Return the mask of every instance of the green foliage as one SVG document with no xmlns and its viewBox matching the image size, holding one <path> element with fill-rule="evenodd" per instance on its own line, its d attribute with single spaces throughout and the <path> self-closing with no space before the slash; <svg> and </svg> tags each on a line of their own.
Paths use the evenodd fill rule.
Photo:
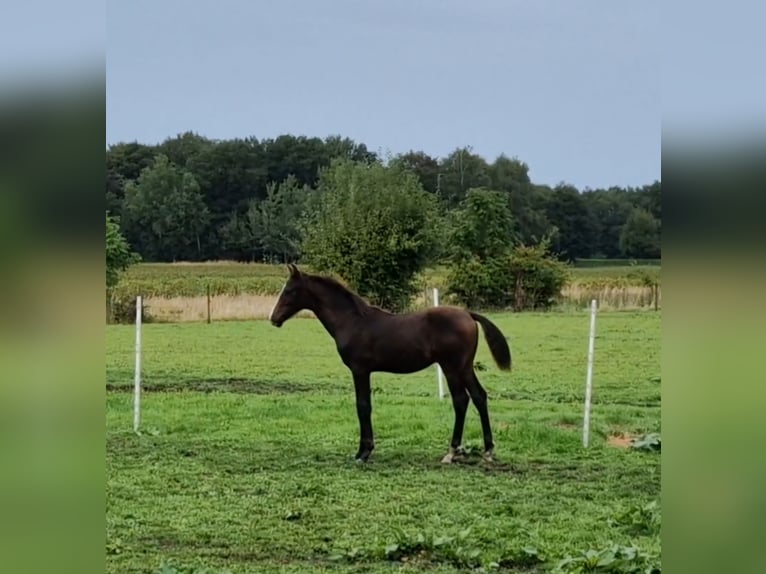
<svg viewBox="0 0 766 574">
<path fill-rule="evenodd" d="M 634 535 L 659 535 L 661 528 L 661 516 L 660 507 L 657 501 L 654 500 L 646 504 L 634 504 L 621 513 L 614 519 L 610 520 L 610 524 L 627 532 Z"/>
<path fill-rule="evenodd" d="M 473 308 L 505 307 L 510 304 L 517 311 L 548 308 L 555 303 L 568 278 L 566 267 L 549 254 L 550 241 L 546 238 L 536 246 L 513 245 L 514 222 L 509 209 L 507 195 L 484 189 L 475 189 L 469 191 L 461 207 L 456 213 L 453 235 L 451 241 L 454 249 L 453 262 L 448 278 L 448 288 L 461 304 Z"/>
<path fill-rule="evenodd" d="M 321 175 L 318 194 L 311 203 L 305 223 L 302 250 L 305 259 L 316 271 L 340 275 L 355 290 L 375 304 L 391 310 L 401 310 L 409 305 L 412 295 L 417 291 L 416 276 L 434 256 L 437 248 L 437 206 L 433 196 L 424 191 L 414 175 L 397 166 L 368 165 L 346 161 L 337 161 Z"/>
<path fill-rule="evenodd" d="M 511 299 L 510 282 L 508 274 L 507 258 L 488 260 L 484 261 L 476 257 L 467 257 L 459 259 L 451 268 L 448 277 L 448 289 L 450 294 L 454 296 L 459 304 L 472 309 L 484 309 L 501 308 L 507 305 Z"/>
<path fill-rule="evenodd" d="M 391 161 L 391 165 L 397 165 L 415 174 L 419 180 L 423 189 L 431 193 L 437 193 L 440 183 L 440 167 L 438 159 L 432 157 L 422 151 L 410 151 L 396 157 Z"/>
<path fill-rule="evenodd" d="M 626 256 L 648 258 L 656 258 L 660 256 L 660 232 L 659 223 L 649 211 L 641 208 L 634 208 L 621 230 L 619 242 L 622 253 Z"/>
<path fill-rule="evenodd" d="M 454 216 L 452 242 L 455 259 L 475 257 L 485 261 L 505 257 L 514 244 L 513 233 L 514 229 L 513 220 L 509 207 L 507 196 L 503 193 L 482 188 L 470 189 Z"/>
<path fill-rule="evenodd" d="M 300 237 L 299 221 L 305 206 L 309 191 L 308 186 L 300 186 L 294 176 L 290 176 L 280 184 L 268 184 L 266 192 L 266 198 L 261 201 L 251 201 L 248 209 L 244 216 L 239 216 L 235 213 L 230 221 L 223 227 L 222 232 L 227 250 L 233 250 L 239 253 L 250 253 L 253 261 L 259 254 L 264 260 L 284 262 L 296 261 L 300 256 Z"/>
<path fill-rule="evenodd" d="M 172 559 L 163 561 L 159 568 L 152 573 L 155 574 L 232 574 L 231 570 L 227 568 L 215 568 L 203 566 L 197 566 L 188 564 L 184 564 Z"/>
<path fill-rule="evenodd" d="M 513 221 L 506 196 L 499 192 L 481 188 L 470 190 L 454 215 L 450 242 L 453 248 L 452 263 L 448 277 L 448 289 L 461 304 L 473 308 L 499 307 L 505 305 L 510 298 L 507 263 L 513 244 Z"/>
<path fill-rule="evenodd" d="M 128 231 L 128 239 L 146 260 L 163 261 L 182 259 L 201 260 L 210 259 L 263 260 L 289 258 L 280 239 L 275 246 L 270 238 L 263 243 L 248 237 L 243 238 L 235 231 L 247 222 L 263 201 L 269 203 L 268 212 L 280 211 L 270 199 L 269 189 L 293 176 L 298 187 L 317 188 L 319 173 L 337 159 L 380 165 L 380 159 L 363 144 L 335 135 L 323 139 L 285 134 L 262 140 L 252 137 L 223 140 L 212 140 L 188 131 L 154 146 L 132 142 L 108 146 L 106 160 L 106 205 L 110 213 L 121 217 L 126 206 L 126 189 L 136 184 L 143 171 L 152 167 L 158 156 L 166 156 L 170 164 L 189 173 L 198 184 L 206 214 L 207 225 L 192 244 L 180 249 L 175 242 L 159 245 L 139 236 L 148 224 L 141 224 Z M 549 186 L 536 184 L 530 179 L 528 165 L 519 159 L 501 155 L 491 162 L 464 146 L 442 158 L 432 157 L 421 151 L 410 151 L 392 158 L 390 165 L 414 173 L 425 190 L 436 196 L 442 210 L 453 210 L 472 188 L 487 187 L 507 195 L 518 239 L 526 245 L 536 244 L 545 236 L 551 237 L 556 252 L 565 258 L 596 256 L 614 258 L 621 255 L 620 235 L 633 209 L 645 210 L 656 219 L 658 230 L 661 216 L 661 183 L 657 181 L 639 188 L 577 189 L 570 185 Z"/>
<path fill-rule="evenodd" d="M 660 574 L 661 568 L 659 556 L 646 552 L 635 546 L 628 546 L 612 545 L 601 550 L 588 550 L 561 560 L 552 571 L 552 574 L 583 574 L 589 572 L 608 574 Z"/>
<path fill-rule="evenodd" d="M 143 170 L 137 181 L 128 183 L 125 189 L 125 200 L 123 208 L 123 226 L 130 242 L 149 259 L 167 259 L 172 260 L 197 259 L 201 254 L 200 238 L 207 226 L 209 214 L 203 200 L 199 185 L 192 174 L 171 164 L 166 156 L 158 154 L 152 166 Z"/>
<path fill-rule="evenodd" d="M 589 209 L 585 195 L 580 193 L 573 185 L 561 184 L 554 188 L 546 204 L 546 216 L 556 231 L 550 234 L 553 240 L 554 251 L 563 259 L 572 260 L 578 258 L 590 257 L 593 253 L 596 234 L 595 218 Z"/>
<path fill-rule="evenodd" d="M 452 208 L 457 206 L 465 199 L 467 192 L 471 189 L 491 186 L 491 181 L 489 170 L 489 166 L 484 158 L 472 152 L 470 145 L 455 149 L 452 153 L 442 160 L 439 172 L 442 176 L 437 179 L 437 193 L 446 206 Z"/>
<path fill-rule="evenodd" d="M 120 231 L 118 222 L 107 213 L 106 216 L 106 285 L 107 289 L 113 288 L 117 283 L 122 273 L 132 265 L 140 262 L 140 256 L 131 251 L 130 247 Z"/>
<path fill-rule="evenodd" d="M 398 528 L 395 541 L 384 548 L 383 554 L 387 560 L 408 563 L 446 563 L 458 568 L 475 568 L 481 566 L 481 549 L 474 546 L 468 538 L 471 532 L 471 527 L 459 531 L 456 535 L 426 535 L 421 532 L 414 536 L 408 535 Z"/>
<path fill-rule="evenodd" d="M 520 311 L 534 309 L 547 309 L 554 305 L 560 297 L 561 291 L 569 279 L 567 266 L 549 254 L 549 240 L 545 240 L 537 246 L 517 246 L 510 255 L 509 275 L 513 286 L 513 310 Z"/>
</svg>

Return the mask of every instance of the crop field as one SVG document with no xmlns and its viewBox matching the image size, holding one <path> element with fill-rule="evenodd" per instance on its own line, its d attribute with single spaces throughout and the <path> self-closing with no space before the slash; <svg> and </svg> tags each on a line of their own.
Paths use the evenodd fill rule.
<svg viewBox="0 0 766 574">
<path fill-rule="evenodd" d="M 147 311 L 155 320 L 166 322 L 199 321 L 207 317 L 207 294 L 211 295 L 211 317 L 220 320 L 265 318 L 286 278 L 284 265 L 250 264 L 220 261 L 201 263 L 152 263 L 136 265 L 129 269 L 115 290 L 115 297 L 127 300 L 142 294 L 148 306 Z M 625 310 L 649 309 L 661 306 L 660 269 L 658 265 L 613 266 L 601 267 L 571 267 L 569 281 L 562 291 L 559 307 L 563 310 L 586 308 L 593 298 L 597 298 L 602 309 Z M 418 279 L 422 292 L 414 302 L 414 308 L 432 304 L 432 288 L 438 288 L 443 304 L 453 304 L 447 290 L 447 270 L 443 265 L 426 270 Z"/>
<path fill-rule="evenodd" d="M 589 320 L 587 312 L 489 315 L 509 338 L 515 366 L 510 374 L 496 369 L 482 336 L 477 357 L 477 374 L 490 395 L 489 406 L 496 444 L 496 461 L 488 464 L 480 458 L 481 433 L 476 410 L 470 406 L 464 438 L 469 456 L 454 465 L 439 464 L 447 449 L 453 421 L 451 402 L 438 399 L 435 367 L 410 375 L 373 374 L 373 423 L 377 448 L 368 464 L 353 463 L 359 435 L 352 382 L 329 337 L 315 319 L 297 318 L 277 329 L 262 320 L 144 325 L 142 419 L 140 435 L 132 433 L 132 391 L 135 329 L 130 325 L 106 326 L 106 570 L 115 573 L 139 573 L 455 572 L 467 568 L 511 572 L 579 572 L 598 563 L 600 572 L 645 572 L 660 564 L 660 454 L 625 439 L 660 432 L 660 312 L 600 312 L 595 357 L 591 447 L 584 449 L 581 438 Z"/>
</svg>

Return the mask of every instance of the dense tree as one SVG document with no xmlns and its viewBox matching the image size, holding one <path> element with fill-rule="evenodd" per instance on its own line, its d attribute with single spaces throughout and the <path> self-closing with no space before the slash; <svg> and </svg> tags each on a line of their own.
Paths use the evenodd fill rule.
<svg viewBox="0 0 766 574">
<path fill-rule="evenodd" d="M 620 188 L 613 187 L 605 190 L 588 190 L 582 194 L 583 199 L 588 208 L 595 226 L 594 233 L 591 242 L 591 256 L 603 258 L 614 258 L 621 257 L 620 236 L 623 226 L 634 207 L 630 195 Z"/>
<path fill-rule="evenodd" d="M 200 238 L 208 223 L 208 215 L 198 183 L 192 174 L 171 164 L 166 156 L 158 155 L 153 165 L 142 171 L 137 180 L 126 185 L 122 222 L 127 237 L 140 253 L 150 260 L 160 261 L 191 260 L 199 259 L 202 255 Z"/>
<path fill-rule="evenodd" d="M 643 208 L 634 208 L 622 229 L 620 237 L 620 246 L 625 256 L 639 258 L 655 258 L 660 257 L 660 235 L 659 224 L 652 214 Z"/>
<path fill-rule="evenodd" d="M 222 232 L 227 250 L 239 259 L 287 262 L 297 261 L 300 256 L 300 246 L 301 236 L 299 224 L 306 202 L 310 188 L 298 184 L 295 177 L 289 176 L 282 184 L 268 184 L 266 197 L 262 202 L 252 200 L 248 209 L 242 217 L 234 213 L 231 219 L 224 227 Z"/>
<path fill-rule="evenodd" d="M 488 163 L 480 156 L 473 153 L 470 147 L 463 147 L 455 150 L 440 163 L 440 174 L 437 181 L 437 193 L 449 208 L 456 207 L 465 197 L 468 190 L 474 188 L 490 187 L 491 183 Z"/>
<path fill-rule="evenodd" d="M 138 178 L 141 172 L 152 164 L 157 151 L 155 147 L 132 142 L 133 143 L 121 143 L 108 147 L 106 155 L 106 208 L 112 215 L 119 216 L 122 210 L 125 184 Z"/>
<path fill-rule="evenodd" d="M 431 193 L 436 193 L 440 183 L 440 166 L 438 160 L 421 151 L 411 151 L 400 155 L 394 159 L 394 163 L 398 163 L 404 168 L 414 173 L 418 178 L 423 189 Z"/>
<path fill-rule="evenodd" d="M 157 145 L 145 145 L 137 142 L 121 143 L 108 147 L 106 155 L 106 207 L 109 213 L 121 218 L 124 233 L 147 260 L 166 260 L 178 257 L 201 259 L 233 258 L 237 259 L 290 258 L 298 254 L 278 237 L 288 237 L 283 217 L 293 217 L 274 185 L 289 179 L 311 200 L 322 170 L 328 168 L 334 160 L 357 162 L 363 165 L 384 165 L 382 161 L 362 143 L 336 135 L 324 138 L 286 135 L 260 140 L 255 138 L 212 140 L 191 131 L 169 138 Z M 599 256 L 616 258 L 625 254 L 620 239 L 629 216 L 637 207 L 653 215 L 659 232 L 661 225 L 661 185 L 659 181 L 637 188 L 586 189 L 582 194 L 574 187 L 562 184 L 553 188 L 532 182 L 527 163 L 501 154 L 491 164 L 466 146 L 442 158 L 433 157 L 422 151 L 410 151 L 385 162 L 392 168 L 413 173 L 423 189 L 436 197 L 439 210 L 446 215 L 459 206 L 470 189 L 484 188 L 503 193 L 514 222 L 513 240 L 529 246 L 538 244 L 545 236 L 551 239 L 553 249 L 564 259 Z M 179 245 L 160 247 L 135 221 L 135 213 L 122 217 L 126 204 L 125 189 L 136 184 L 142 172 L 152 165 L 158 155 L 166 156 L 169 163 L 193 176 L 202 197 L 200 220 L 207 222 L 192 245 L 179 250 Z M 446 251 L 450 247 L 446 239 L 442 244 Z M 633 241 L 629 227 L 628 244 Z"/>
<path fill-rule="evenodd" d="M 209 139 L 192 132 L 186 132 L 173 138 L 169 138 L 162 142 L 157 148 L 157 152 L 166 155 L 170 162 L 180 167 L 188 168 L 201 153 L 216 144 Z"/>
<path fill-rule="evenodd" d="M 641 198 L 641 206 L 652 214 L 652 215 L 657 221 L 659 226 L 661 219 L 661 210 L 662 206 L 661 189 L 661 182 L 656 181 L 651 184 L 642 187 L 640 192 Z"/>
<path fill-rule="evenodd" d="M 344 159 L 369 164 L 377 162 L 378 158 L 376 154 L 368 150 L 365 144 L 359 144 L 348 138 L 343 138 L 338 135 L 326 137 L 324 143 L 324 147 L 322 167 L 328 167 L 333 159 Z"/>
<path fill-rule="evenodd" d="M 582 196 L 574 186 L 561 184 L 554 188 L 547 202 L 546 210 L 548 219 L 555 228 L 555 232 L 553 236 L 553 249 L 562 259 L 573 260 L 577 258 L 586 258 L 591 256 L 595 231 L 595 223 Z"/>
<path fill-rule="evenodd" d="M 303 253 L 306 261 L 319 271 L 339 274 L 354 289 L 374 303 L 391 310 L 405 309 L 418 288 L 415 283 L 416 276 L 434 256 L 437 240 L 437 208 L 434 196 L 424 191 L 415 175 L 399 166 L 368 165 L 337 159 L 320 177 L 318 193 L 308 213 L 304 228 Z"/>
<path fill-rule="evenodd" d="M 516 224 L 517 237 L 522 243 L 533 244 L 538 242 L 551 231 L 551 224 L 547 219 L 545 208 L 547 197 L 540 187 L 532 184 L 529 177 L 527 164 L 515 159 L 500 155 L 489 168 L 492 189 L 508 193 L 510 205 Z"/>
</svg>

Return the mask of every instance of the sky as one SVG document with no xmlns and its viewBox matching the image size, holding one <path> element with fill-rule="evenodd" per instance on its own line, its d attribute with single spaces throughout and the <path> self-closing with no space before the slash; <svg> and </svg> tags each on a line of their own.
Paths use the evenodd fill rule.
<svg viewBox="0 0 766 574">
<path fill-rule="evenodd" d="M 641 186 L 661 178 L 661 80 L 660 3 L 656 1 L 631 3 L 608 0 L 567 1 L 455 0 L 194 0 L 107 0 L 107 144 L 131 141 L 153 144 L 189 130 L 214 139 L 254 137 L 261 139 L 286 134 L 323 137 L 336 134 L 351 138 L 383 154 L 420 150 L 440 158 L 465 145 L 489 161 L 502 154 L 527 162 L 533 182 L 554 185 L 564 181 L 578 187 Z"/>
</svg>

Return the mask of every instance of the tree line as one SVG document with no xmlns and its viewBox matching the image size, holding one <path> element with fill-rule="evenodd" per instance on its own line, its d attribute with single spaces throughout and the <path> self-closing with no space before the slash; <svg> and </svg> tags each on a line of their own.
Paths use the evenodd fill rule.
<svg viewBox="0 0 766 574">
<path fill-rule="evenodd" d="M 106 153 L 106 209 L 130 245 L 146 261 L 198 261 L 219 259 L 284 262 L 300 260 L 306 249 L 306 222 L 318 212 L 322 173 L 338 162 L 383 170 L 375 178 L 359 179 L 358 185 L 391 185 L 407 182 L 397 201 L 406 203 L 421 190 L 433 200 L 433 208 L 444 221 L 464 210 L 470 190 L 493 191 L 493 208 L 499 205 L 510 214 L 504 228 L 509 244 L 533 246 L 543 243 L 561 260 L 584 258 L 660 258 L 661 184 L 658 180 L 637 188 L 579 189 L 567 183 L 551 186 L 532 183 L 526 163 L 501 155 L 490 162 L 467 147 L 458 148 L 444 158 L 435 158 L 422 151 L 411 151 L 390 157 L 381 157 L 362 143 L 338 136 L 324 138 L 284 135 L 271 139 L 211 140 L 189 131 L 153 146 L 134 142 L 109 146 Z M 405 180 L 384 176 L 385 169 L 413 176 Z M 442 246 L 445 258 L 450 246 Z M 343 202 L 332 209 L 343 210 Z M 352 174 L 342 176 L 352 182 Z M 441 236 L 448 243 L 450 234 Z"/>
</svg>

